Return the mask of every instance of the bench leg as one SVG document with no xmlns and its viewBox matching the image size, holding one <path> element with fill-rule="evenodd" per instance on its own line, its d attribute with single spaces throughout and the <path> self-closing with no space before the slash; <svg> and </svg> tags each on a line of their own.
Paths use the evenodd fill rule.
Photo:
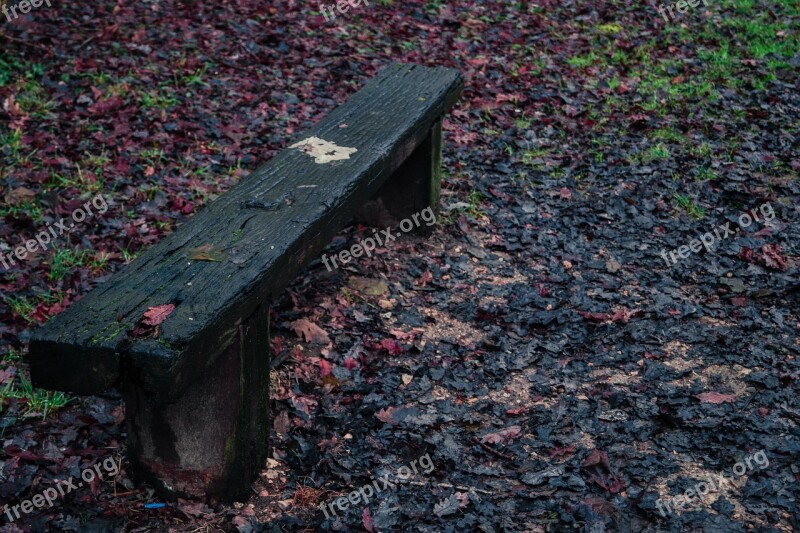
<svg viewBox="0 0 800 533">
<path fill-rule="evenodd" d="M 238 338 L 212 365 L 178 402 L 166 405 L 153 404 L 141 388 L 132 384 L 124 387 L 129 454 L 135 476 L 152 484 L 161 495 L 171 500 L 178 496 L 206 497 L 210 500 L 229 502 L 245 498 L 249 492 L 251 484 L 265 465 L 269 432 L 268 416 L 269 374 L 269 307 L 262 304 L 240 329 Z"/>
<path fill-rule="evenodd" d="M 442 146 L 442 126 L 440 118 L 433 126 L 425 139 L 405 160 L 383 185 L 372 200 L 379 200 L 392 216 L 399 220 L 411 217 L 428 207 L 432 208 L 434 212 L 438 212 L 441 182 Z M 368 214 L 359 214 L 357 219 L 370 221 Z M 423 232 L 432 229 L 422 223 L 418 229 Z"/>
</svg>

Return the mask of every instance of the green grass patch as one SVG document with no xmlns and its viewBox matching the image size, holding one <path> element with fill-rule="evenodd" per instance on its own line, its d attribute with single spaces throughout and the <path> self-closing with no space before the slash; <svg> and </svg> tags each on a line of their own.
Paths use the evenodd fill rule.
<svg viewBox="0 0 800 533">
<path fill-rule="evenodd" d="M 654 131 L 650 138 L 658 140 L 671 141 L 681 143 L 685 142 L 687 140 L 686 136 L 676 129 L 667 127 L 668 128 L 660 128 Z"/>
<path fill-rule="evenodd" d="M 697 181 L 710 181 L 715 180 L 719 177 L 714 170 L 709 167 L 702 167 L 697 170 Z"/>
<path fill-rule="evenodd" d="M 61 392 L 48 391 L 34 388 L 29 380 L 23 374 L 19 374 L 19 384 L 12 380 L 5 385 L 0 391 L 0 412 L 2 412 L 4 403 L 8 399 L 15 399 L 25 404 L 25 408 L 22 412 L 23 416 L 28 417 L 39 416 L 45 418 L 54 411 L 64 407 L 69 403 L 70 398 Z"/>
<path fill-rule="evenodd" d="M 175 95 L 167 94 L 162 87 L 162 91 L 157 91 L 145 92 L 140 95 L 140 103 L 144 108 L 163 109 L 167 109 L 176 105 L 178 101 Z"/>
<path fill-rule="evenodd" d="M 616 34 L 622 31 L 623 27 L 621 25 L 613 23 L 608 24 L 603 24 L 596 27 L 597 31 L 604 34 Z"/>
<path fill-rule="evenodd" d="M 691 216 L 698 219 L 702 219 L 706 213 L 705 209 L 701 207 L 690 197 L 685 195 L 675 194 L 674 199 L 677 205 Z"/>
<path fill-rule="evenodd" d="M 577 68 L 584 68 L 594 64 L 600 63 L 599 58 L 593 51 L 587 55 L 583 56 L 575 56 L 568 58 L 567 63 L 571 66 Z"/>
<path fill-rule="evenodd" d="M 41 206 L 35 200 L 33 201 L 26 200 L 18 204 L 6 204 L 4 205 L 0 204 L 0 219 L 9 216 L 16 220 L 21 220 L 27 217 L 31 219 L 38 224 L 43 221 L 43 211 Z"/>
<path fill-rule="evenodd" d="M 651 147 L 648 154 L 650 160 L 655 160 L 666 159 L 670 157 L 670 151 L 664 144 L 660 143 Z"/>
<path fill-rule="evenodd" d="M 37 304 L 26 297 L 19 297 L 7 296 L 5 300 L 11 309 L 13 313 L 29 323 L 34 323 L 32 316 L 37 306 Z"/>
</svg>

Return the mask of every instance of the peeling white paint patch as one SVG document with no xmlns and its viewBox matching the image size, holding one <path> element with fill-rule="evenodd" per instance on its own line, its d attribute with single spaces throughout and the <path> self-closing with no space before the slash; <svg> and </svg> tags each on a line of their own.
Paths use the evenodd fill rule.
<svg viewBox="0 0 800 533">
<path fill-rule="evenodd" d="M 357 148 L 342 147 L 338 146 L 331 142 L 315 137 L 310 137 L 290 146 L 290 148 L 298 148 L 302 151 L 315 158 L 316 164 L 322 164 L 338 160 L 349 159 L 351 154 L 357 152 Z"/>
</svg>

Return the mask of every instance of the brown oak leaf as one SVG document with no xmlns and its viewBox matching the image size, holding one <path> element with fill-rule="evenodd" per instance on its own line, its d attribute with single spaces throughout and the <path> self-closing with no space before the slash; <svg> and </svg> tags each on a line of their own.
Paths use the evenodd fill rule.
<svg viewBox="0 0 800 533">
<path fill-rule="evenodd" d="M 143 324 L 150 326 L 159 326 L 175 308 L 175 304 L 164 304 L 157 306 L 148 308 L 142 320 Z"/>
<path fill-rule="evenodd" d="M 321 328 L 312 322 L 306 319 L 299 319 L 291 323 L 291 327 L 299 337 L 303 338 L 306 342 L 310 342 L 322 344 L 326 344 L 331 343 L 327 333 Z"/>
</svg>

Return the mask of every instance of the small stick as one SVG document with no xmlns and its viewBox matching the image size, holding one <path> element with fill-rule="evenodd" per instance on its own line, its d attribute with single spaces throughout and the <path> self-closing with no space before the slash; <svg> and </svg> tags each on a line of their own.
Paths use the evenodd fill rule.
<svg viewBox="0 0 800 533">
<path fill-rule="evenodd" d="M 10 41 L 34 48 L 50 54 L 52 53 L 52 50 L 42 46 L 9 36 L 9 35 L 0 34 L 0 36 Z"/>
<path fill-rule="evenodd" d="M 471 490 L 480 493 L 488 495 L 494 494 L 492 492 L 472 487 L 468 487 L 459 485 L 455 485 L 447 483 L 435 483 L 436 486 L 443 488 L 455 489 L 468 492 Z M 418 486 L 425 486 L 430 484 L 426 482 L 410 481 L 406 482 L 406 483 Z"/>
<path fill-rule="evenodd" d="M 500 458 L 513 462 L 516 460 L 513 457 L 500 453 L 484 443 L 480 442 L 480 441 L 477 437 L 473 437 L 472 441 L 479 445 L 485 450 L 494 455 Z"/>
</svg>

